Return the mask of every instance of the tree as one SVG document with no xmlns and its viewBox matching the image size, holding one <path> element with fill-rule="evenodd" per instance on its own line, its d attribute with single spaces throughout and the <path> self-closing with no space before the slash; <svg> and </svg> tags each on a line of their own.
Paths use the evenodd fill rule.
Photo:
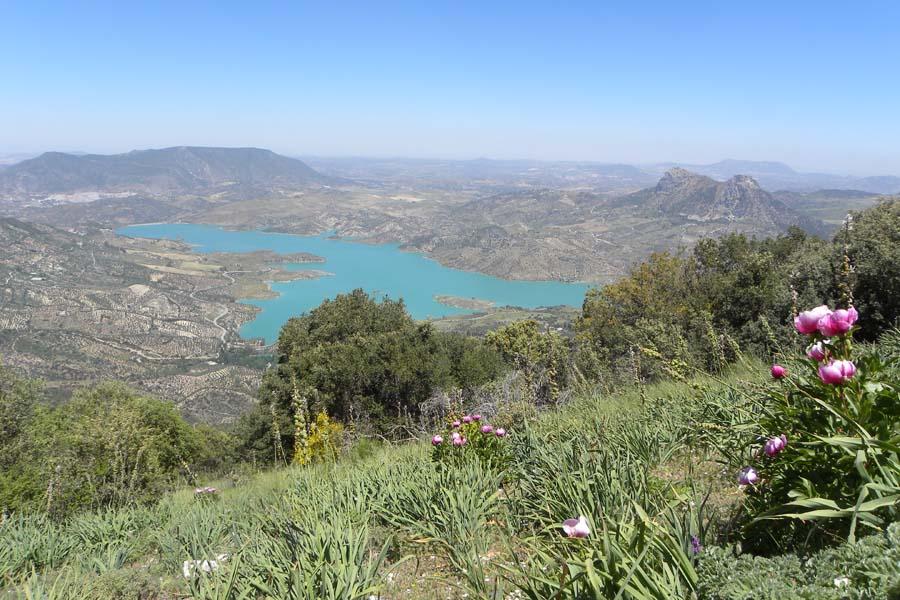
<svg viewBox="0 0 900 600">
<path fill-rule="evenodd" d="M 312 415 L 322 411 L 343 423 L 372 428 L 383 433 L 398 425 L 409 424 L 420 415 L 420 406 L 437 388 L 479 385 L 495 377 L 502 367 L 499 355 L 478 341 L 436 331 L 430 323 L 416 323 L 408 314 L 402 301 L 375 298 L 359 289 L 326 301 L 306 315 L 290 319 L 281 330 L 277 345 L 277 365 L 266 374 L 260 393 L 260 415 L 245 420 L 244 426 L 253 430 L 255 438 L 246 440 L 247 446 L 259 451 L 274 446 L 262 439 L 278 429 L 282 448 L 294 448 L 294 396 L 299 392 Z"/>
</svg>

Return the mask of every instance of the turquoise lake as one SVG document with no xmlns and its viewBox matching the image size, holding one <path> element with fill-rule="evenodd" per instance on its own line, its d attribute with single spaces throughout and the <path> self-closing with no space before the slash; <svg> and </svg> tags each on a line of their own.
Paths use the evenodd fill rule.
<svg viewBox="0 0 900 600">
<path fill-rule="evenodd" d="M 291 317 L 305 313 L 338 294 L 361 288 L 372 294 L 403 300 L 414 319 L 425 319 L 474 312 L 441 304 L 433 298 L 444 295 L 492 301 L 498 306 L 513 306 L 532 308 L 564 305 L 581 306 L 588 284 L 551 281 L 513 281 L 445 267 L 421 254 L 401 251 L 396 244 L 371 245 L 327 236 L 305 236 L 254 231 L 230 231 L 213 226 L 190 224 L 146 224 L 121 228 L 116 232 L 124 236 L 176 240 L 191 244 L 197 252 L 245 252 L 268 250 L 281 254 L 305 252 L 324 258 L 325 263 L 286 263 L 286 270 L 325 270 L 329 275 L 314 279 L 272 283 L 272 289 L 280 294 L 277 298 L 245 301 L 262 309 L 253 320 L 244 324 L 240 332 L 244 338 L 262 337 L 269 343 L 274 343 L 282 325 Z"/>
</svg>

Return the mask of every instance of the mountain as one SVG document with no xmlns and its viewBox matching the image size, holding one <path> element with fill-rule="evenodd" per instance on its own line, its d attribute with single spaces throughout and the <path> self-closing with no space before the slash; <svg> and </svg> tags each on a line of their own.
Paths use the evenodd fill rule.
<svg viewBox="0 0 900 600">
<path fill-rule="evenodd" d="M 322 175 L 299 160 L 282 156 L 268 150 L 248 148 L 174 147 L 164 149 L 137 151 L 114 155 L 76 155 L 57 152 L 48 152 L 34 158 L 12 165 L 0 172 L 0 199 L 29 198 L 59 194 L 97 193 L 112 194 L 144 194 L 165 196 L 226 191 L 244 192 L 258 189 L 299 188 L 333 184 L 339 180 Z"/>
<path fill-rule="evenodd" d="M 619 200 L 618 204 L 624 206 L 631 205 L 640 210 L 647 216 L 660 215 L 700 223 L 745 223 L 761 233 L 782 231 L 793 224 L 813 232 L 822 232 L 823 226 L 818 221 L 802 216 L 762 188 L 754 178 L 746 175 L 736 175 L 723 182 L 677 167 L 668 170 L 655 186 L 626 196 Z"/>
<path fill-rule="evenodd" d="M 752 177 L 763 187 L 769 190 L 780 190 L 809 192 L 822 189 L 848 189 L 880 194 L 891 194 L 900 193 L 900 177 L 890 176 L 855 177 L 821 173 L 812 173 L 798 172 L 784 163 L 767 161 L 751 161 L 728 159 L 716 163 L 703 165 L 675 163 L 662 163 L 643 167 L 650 173 L 660 174 L 674 167 L 683 168 L 699 174 L 719 179 L 727 179 L 736 175 L 747 175 Z"/>
</svg>

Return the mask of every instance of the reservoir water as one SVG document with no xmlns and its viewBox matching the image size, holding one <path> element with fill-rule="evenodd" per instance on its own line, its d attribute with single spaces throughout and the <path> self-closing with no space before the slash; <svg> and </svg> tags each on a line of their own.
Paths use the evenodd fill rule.
<svg viewBox="0 0 900 600">
<path fill-rule="evenodd" d="M 283 323 L 318 306 L 323 300 L 359 288 L 380 296 L 403 299 L 411 315 L 417 319 L 436 318 L 475 311 L 444 305 L 435 300 L 436 295 L 491 301 L 496 305 L 532 308 L 563 305 L 580 306 L 589 284 L 552 281 L 530 281 L 506 280 L 482 274 L 445 267 L 421 254 L 401 251 L 396 244 L 371 245 L 327 236 L 305 236 L 255 231 L 231 231 L 212 226 L 189 224 L 146 224 L 120 228 L 117 233 L 132 237 L 179 240 L 192 245 L 197 252 L 247 252 L 269 250 L 279 254 L 310 253 L 326 259 L 324 263 L 290 263 L 283 265 L 286 270 L 312 269 L 329 273 L 320 278 L 272 283 L 272 289 L 280 294 L 277 298 L 245 301 L 262 309 L 255 319 L 244 324 L 240 332 L 244 338 L 261 337 L 268 343 L 274 342 Z"/>
</svg>

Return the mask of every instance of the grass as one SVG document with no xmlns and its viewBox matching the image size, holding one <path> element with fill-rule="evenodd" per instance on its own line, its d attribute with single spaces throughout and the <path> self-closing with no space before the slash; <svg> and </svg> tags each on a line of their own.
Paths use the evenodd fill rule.
<svg viewBox="0 0 900 600">
<path fill-rule="evenodd" d="M 39 516 L 13 516 L 0 526 L 0 581 L 15 598 L 293 598 L 297 599 L 578 598 L 688 598 L 698 586 L 696 558 L 691 551 L 691 535 L 710 545 L 730 508 L 732 479 L 715 466 L 713 453 L 686 446 L 703 397 L 726 397 L 729 388 L 757 385 L 745 370 L 724 377 L 619 390 L 608 394 L 586 393 L 562 408 L 529 419 L 509 414 L 496 416 L 517 424 L 508 438 L 513 459 L 502 473 L 472 462 L 461 468 L 435 468 L 427 443 L 375 447 L 366 443 L 337 463 L 262 472 L 245 483 L 210 482 L 222 489 L 217 500 L 199 501 L 190 489 L 173 492 L 155 505 L 82 515 L 60 524 Z M 578 514 L 587 516 L 593 534 L 585 540 L 563 538 L 559 523 Z M 183 576 L 184 561 L 218 560 L 215 571 Z"/>
</svg>

